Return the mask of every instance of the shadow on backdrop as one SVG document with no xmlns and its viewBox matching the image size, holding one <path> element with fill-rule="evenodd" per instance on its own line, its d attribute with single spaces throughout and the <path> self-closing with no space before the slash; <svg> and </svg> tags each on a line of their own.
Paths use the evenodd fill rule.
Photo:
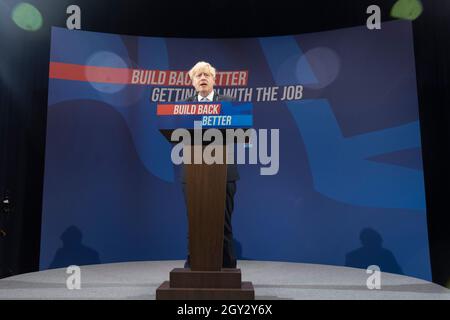
<svg viewBox="0 0 450 320">
<path fill-rule="evenodd" d="M 253 260 L 249 258 L 244 256 L 243 253 L 242 244 L 235 238 L 233 238 L 233 243 L 236 259 L 241 260 Z"/>
<path fill-rule="evenodd" d="M 371 228 L 364 228 L 360 233 L 360 240 L 363 246 L 346 254 L 345 261 L 345 266 L 365 269 L 372 265 L 376 265 L 380 268 L 381 272 L 385 272 L 399 274 L 403 274 L 403 272 L 395 257 L 391 251 L 382 247 L 383 240 L 380 234 L 375 230 Z"/>
<path fill-rule="evenodd" d="M 59 248 L 56 253 L 54 257 L 52 262 L 49 267 L 50 269 L 67 267 L 71 265 L 78 265 L 76 266 L 95 264 L 100 264 L 101 262 L 97 251 L 82 244 L 82 233 L 78 227 L 74 226 L 70 226 L 62 233 L 60 237 L 63 243 L 63 247 Z"/>
</svg>

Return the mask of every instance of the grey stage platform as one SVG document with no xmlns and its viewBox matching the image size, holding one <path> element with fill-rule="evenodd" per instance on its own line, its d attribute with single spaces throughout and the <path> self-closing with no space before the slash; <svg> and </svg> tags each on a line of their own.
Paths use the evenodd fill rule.
<svg viewBox="0 0 450 320">
<path fill-rule="evenodd" d="M 366 286 L 366 280 L 369 275 L 362 269 L 309 264 L 277 262 L 245 261 L 238 261 L 238 267 L 242 269 L 243 281 L 253 281 L 257 300 L 272 299 L 446 299 L 450 300 L 450 290 L 435 284 L 414 278 L 384 273 L 381 277 L 382 285 L 381 290 L 369 290 Z M 158 261 L 154 262 L 133 262 L 86 266 L 81 266 L 81 290 L 67 290 L 66 285 L 67 275 L 64 268 L 20 275 L 0 280 L 0 299 L 155 299 L 155 290 L 164 280 L 168 280 L 169 272 L 176 267 L 182 267 L 184 261 Z"/>
</svg>

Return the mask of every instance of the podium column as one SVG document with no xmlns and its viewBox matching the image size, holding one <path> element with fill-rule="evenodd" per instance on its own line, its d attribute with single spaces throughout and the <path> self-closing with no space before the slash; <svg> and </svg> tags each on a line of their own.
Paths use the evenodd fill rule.
<svg viewBox="0 0 450 320">
<path fill-rule="evenodd" d="M 175 268 L 170 274 L 170 281 L 165 281 L 156 291 L 156 300 L 205 299 L 237 299 L 254 300 L 254 290 L 251 282 L 241 282 L 241 269 L 222 268 L 223 252 L 224 217 L 225 208 L 227 167 L 224 160 L 222 164 L 196 164 L 192 161 L 185 165 L 187 201 L 187 205 L 189 224 L 189 243 L 191 268 Z M 204 146 L 186 146 L 185 149 L 190 148 L 192 160 L 204 151 Z M 226 157 L 226 146 L 221 146 L 224 158 Z"/>
<path fill-rule="evenodd" d="M 189 239 L 190 261 L 192 271 L 220 271 L 222 266 L 223 252 L 223 239 L 226 186 L 227 166 L 225 163 L 208 165 L 204 164 L 185 164 L 186 179 L 187 207 L 189 222 Z M 204 147 L 200 146 L 187 146 L 190 148 L 192 157 L 194 158 L 204 151 Z"/>
</svg>

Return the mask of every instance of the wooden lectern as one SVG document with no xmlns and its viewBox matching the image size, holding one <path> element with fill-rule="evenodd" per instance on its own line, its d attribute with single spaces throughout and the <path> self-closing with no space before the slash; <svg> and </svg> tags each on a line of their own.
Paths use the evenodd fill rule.
<svg viewBox="0 0 450 320">
<path fill-rule="evenodd" d="M 164 281 L 156 291 L 156 300 L 162 300 L 255 300 L 254 289 L 251 282 L 242 282 L 240 269 L 222 268 L 223 250 L 224 218 L 226 190 L 227 164 L 221 164 L 195 164 L 184 164 L 186 183 L 187 203 L 189 230 L 189 247 L 191 268 L 175 268 L 170 273 L 170 281 Z M 204 146 L 197 146 L 190 145 L 183 148 L 190 148 L 193 159 L 196 152 L 203 152 Z M 170 137 L 173 130 L 161 129 L 161 133 L 170 141 Z M 226 154 L 226 146 L 222 146 L 224 158 Z"/>
</svg>

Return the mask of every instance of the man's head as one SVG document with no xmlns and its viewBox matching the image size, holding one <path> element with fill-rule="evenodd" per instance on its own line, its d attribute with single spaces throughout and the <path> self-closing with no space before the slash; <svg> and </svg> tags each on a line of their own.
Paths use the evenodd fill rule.
<svg viewBox="0 0 450 320">
<path fill-rule="evenodd" d="M 192 83 L 196 90 L 201 96 L 206 97 L 213 89 L 215 82 L 216 71 L 214 67 L 212 67 L 209 63 L 201 61 L 194 65 L 194 67 L 189 71 L 189 75 L 192 81 Z"/>
</svg>

